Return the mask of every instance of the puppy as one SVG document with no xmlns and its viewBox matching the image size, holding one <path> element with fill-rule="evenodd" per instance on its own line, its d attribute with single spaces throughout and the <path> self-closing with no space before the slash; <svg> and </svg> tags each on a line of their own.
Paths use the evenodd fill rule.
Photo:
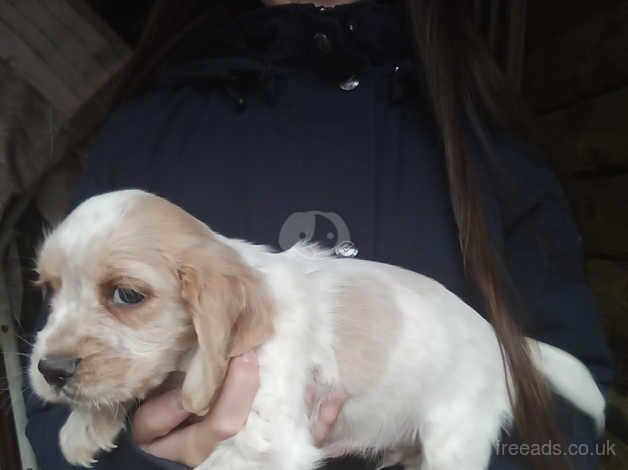
<svg viewBox="0 0 628 470">
<path fill-rule="evenodd" d="M 45 239 L 38 258 L 39 281 L 51 306 L 48 322 L 36 338 L 29 371 L 33 390 L 45 401 L 70 404 L 72 411 L 60 434 L 60 446 L 69 463 L 90 466 L 98 452 L 112 449 L 131 405 L 144 398 L 172 372 L 183 371 L 183 406 L 197 415 L 206 413 L 223 379 L 229 358 L 258 347 L 261 385 L 246 424 L 240 433 L 219 445 L 199 469 L 226 470 L 282 469 L 313 470 L 322 459 L 347 453 L 383 453 L 386 465 L 402 461 L 408 469 L 451 470 L 486 468 L 500 430 L 509 425 L 512 414 L 499 344 L 489 323 L 440 284 L 424 276 L 389 265 L 353 259 L 335 259 L 311 247 L 297 246 L 280 254 L 246 242 L 222 237 L 181 209 L 159 197 L 137 190 L 125 190 L 93 197 L 79 206 Z M 530 340 L 536 365 L 559 392 L 603 426 L 604 400 L 587 369 L 575 358 L 555 348 Z M 313 445 L 304 395 L 313 383 L 319 401 L 333 390 L 342 390 L 348 398 L 333 431 L 321 449 Z"/>
</svg>

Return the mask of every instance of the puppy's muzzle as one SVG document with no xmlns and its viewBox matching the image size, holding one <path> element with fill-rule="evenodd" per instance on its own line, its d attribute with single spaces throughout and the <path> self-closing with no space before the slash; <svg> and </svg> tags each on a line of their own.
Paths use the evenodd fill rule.
<svg viewBox="0 0 628 470">
<path fill-rule="evenodd" d="M 48 384 L 57 388 L 61 388 L 66 385 L 69 380 L 74 376 L 79 365 L 80 359 L 68 357 L 63 357 L 59 356 L 42 359 L 38 362 L 38 369 Z"/>
</svg>

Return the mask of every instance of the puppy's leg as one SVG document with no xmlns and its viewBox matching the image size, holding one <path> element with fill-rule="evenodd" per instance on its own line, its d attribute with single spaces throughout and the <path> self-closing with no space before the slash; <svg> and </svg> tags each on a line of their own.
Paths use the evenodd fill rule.
<svg viewBox="0 0 628 470">
<path fill-rule="evenodd" d="M 381 461 L 376 468 L 376 470 L 382 470 L 386 468 L 391 467 L 397 464 L 403 464 L 405 470 L 419 470 L 421 467 L 421 455 L 420 444 L 409 446 L 402 446 L 383 452 Z"/>
<path fill-rule="evenodd" d="M 409 466 L 410 469 L 420 468 L 422 470 L 483 470 L 487 468 L 490 458 L 492 446 L 499 428 L 483 422 L 481 416 L 474 420 L 468 417 L 464 420 L 455 420 L 457 425 L 450 420 L 446 422 L 431 422 L 430 429 L 423 434 L 422 439 L 423 449 L 420 466 Z"/>
<path fill-rule="evenodd" d="M 65 458 L 71 464 L 89 467 L 96 462 L 96 454 L 100 451 L 109 451 L 115 447 L 115 439 L 124 426 L 126 413 L 123 409 L 105 409 L 96 411 L 73 410 L 60 432 L 60 447 Z"/>
</svg>

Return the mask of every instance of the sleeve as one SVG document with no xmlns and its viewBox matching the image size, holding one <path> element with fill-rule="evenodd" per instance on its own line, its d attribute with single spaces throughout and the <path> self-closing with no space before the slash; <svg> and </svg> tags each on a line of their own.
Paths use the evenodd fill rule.
<svg viewBox="0 0 628 470">
<path fill-rule="evenodd" d="M 25 380 L 26 388 L 24 393 L 27 411 L 27 422 L 26 433 L 35 453 L 40 469 L 51 470 L 66 470 L 78 468 L 67 463 L 62 455 L 59 444 L 59 433 L 69 413 L 69 409 L 61 405 L 44 403 L 33 394 L 27 376 Z M 124 141 L 133 137 L 124 119 L 120 120 L 119 113 L 114 113 L 102 131 L 88 161 L 75 193 L 72 208 L 93 195 L 117 189 L 113 176 L 114 161 L 120 154 L 120 149 L 124 147 Z M 98 463 L 93 466 L 94 470 L 121 470 L 125 469 L 142 470 L 183 470 L 187 467 L 175 463 L 162 460 L 145 453 L 132 442 L 127 432 L 122 432 L 117 442 L 118 447 L 111 452 L 98 456 Z M 47 312 L 43 306 L 36 322 L 35 331 L 39 331 L 46 324 Z"/>
<path fill-rule="evenodd" d="M 500 145 L 497 155 L 503 171 L 497 189 L 504 231 L 502 249 L 522 313 L 521 323 L 529 336 L 557 347 L 573 355 L 589 368 L 603 394 L 607 396 L 614 374 L 610 352 L 600 324 L 593 296 L 585 278 L 581 240 L 567 201 L 558 179 L 544 163 L 535 148 L 511 145 Z M 595 445 L 597 438 L 594 425 L 590 418 L 556 395 L 554 399 L 557 420 L 568 444 L 588 445 L 587 455 L 574 455 L 576 468 L 596 469 Z"/>
</svg>

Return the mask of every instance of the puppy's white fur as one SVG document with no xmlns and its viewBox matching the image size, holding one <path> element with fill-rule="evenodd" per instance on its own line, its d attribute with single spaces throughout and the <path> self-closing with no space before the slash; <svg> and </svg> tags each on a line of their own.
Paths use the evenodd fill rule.
<svg viewBox="0 0 628 470">
<path fill-rule="evenodd" d="M 383 452 L 390 463 L 404 460 L 409 468 L 435 470 L 485 469 L 501 429 L 509 426 L 512 416 L 499 346 L 491 325 L 442 285 L 424 276 L 393 266 L 360 260 L 313 256 L 312 248 L 297 247 L 282 253 L 215 234 L 203 226 L 208 242 L 232 250 L 261 283 L 273 305 L 272 332 L 258 348 L 261 384 L 247 423 L 240 433 L 219 445 L 199 469 L 228 470 L 280 469 L 313 470 L 321 459 L 346 453 Z M 167 230 L 170 242 L 178 238 L 177 225 L 169 218 L 180 209 L 154 203 L 160 199 L 142 191 L 128 190 L 97 196 L 81 204 L 46 240 L 40 258 L 41 264 L 56 264 L 47 274 L 58 282 L 49 322 L 36 340 L 30 372 L 35 391 L 47 400 L 69 402 L 75 410 L 62 432 L 62 448 L 69 461 L 87 465 L 99 449 L 109 450 L 122 423 L 120 413 L 132 399 L 141 399 L 172 371 L 203 367 L 201 362 L 210 360 L 185 335 L 198 326 L 190 320 L 186 305 L 180 301 L 176 277 L 159 263 L 167 262 L 171 272 L 177 262 L 166 241 L 157 234 L 127 247 L 115 234 L 134 225 L 134 214 L 148 204 L 172 224 Z M 605 401 L 586 367 L 579 360 L 556 348 L 529 339 L 536 365 L 557 391 L 594 419 L 600 430 L 603 426 Z M 135 320 L 108 314 L 98 301 L 99 272 L 95 264 L 107 263 L 107 252 L 124 257 L 130 278 L 141 277 L 155 295 L 154 303 Z M 304 398 L 306 386 L 316 386 L 318 404 L 333 390 L 343 390 L 348 397 L 331 435 L 320 449 L 310 439 L 310 420 Z M 82 358 L 80 373 L 68 391 L 54 391 L 37 372 L 37 360 L 56 353 L 73 354 Z M 103 361 L 87 362 L 98 357 L 132 368 L 132 373 L 101 369 Z M 77 419 L 91 430 L 87 434 L 71 431 Z M 201 409 L 210 398 L 203 397 L 188 407 Z M 180 220 L 201 226 L 187 215 Z M 132 246 L 141 253 L 123 253 Z M 143 250 L 160 252 L 144 256 Z"/>
</svg>

